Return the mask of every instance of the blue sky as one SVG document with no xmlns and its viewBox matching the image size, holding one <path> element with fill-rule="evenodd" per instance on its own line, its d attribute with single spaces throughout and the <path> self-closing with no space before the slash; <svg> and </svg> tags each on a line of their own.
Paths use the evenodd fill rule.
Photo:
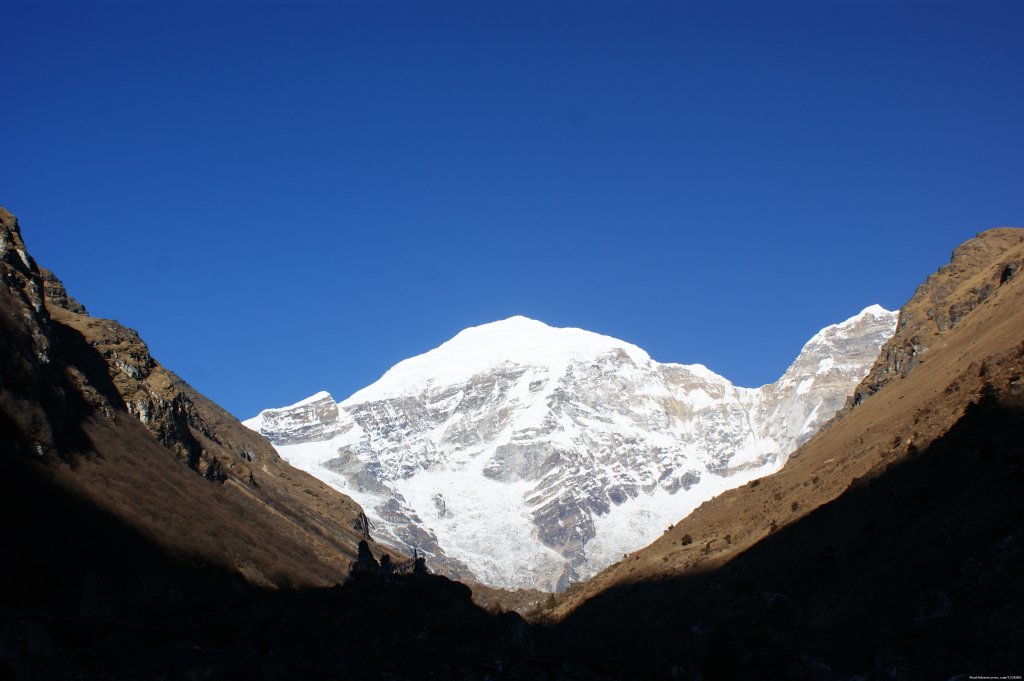
<svg viewBox="0 0 1024 681">
<path fill-rule="evenodd" d="M 959 243 L 988 226 L 1024 225 L 1024 2 L 862 2 L 404 2 L 13 2 L 1 6 L 0 203 L 20 217 L 28 247 L 94 313 L 138 329 L 158 359 L 240 418 L 327 389 L 339 400 L 371 382 L 396 362 L 436 346 L 464 328 L 520 313 L 558 326 L 577 326 L 634 342 L 660 361 L 701 362 L 743 386 L 777 379 L 812 333 L 873 303 L 898 308 Z"/>
</svg>

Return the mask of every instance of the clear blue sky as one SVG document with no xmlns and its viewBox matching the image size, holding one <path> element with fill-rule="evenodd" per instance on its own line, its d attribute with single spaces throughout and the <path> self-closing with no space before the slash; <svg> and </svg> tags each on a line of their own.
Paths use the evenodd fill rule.
<svg viewBox="0 0 1024 681">
<path fill-rule="evenodd" d="M 757 2 L 407 2 L 7 2 L 0 6 L 0 203 L 20 217 L 29 247 L 95 313 L 138 329 L 158 359 L 241 418 L 328 389 L 339 400 L 373 381 L 397 361 L 433 348 L 463 328 L 521 313 L 557 326 L 579 326 L 637 343 L 659 361 L 701 362 L 742 386 L 774 381 L 813 332 L 876 302 L 896 309 L 957 244 L 988 227 L 1024 223 L 1024 2 Z"/>
</svg>

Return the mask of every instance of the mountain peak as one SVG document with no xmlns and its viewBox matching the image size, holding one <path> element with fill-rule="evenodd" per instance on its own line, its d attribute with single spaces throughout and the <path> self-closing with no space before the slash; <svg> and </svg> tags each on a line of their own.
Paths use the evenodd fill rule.
<svg viewBox="0 0 1024 681">
<path fill-rule="evenodd" d="M 898 312 L 889 311 L 880 305 L 876 304 L 867 307 L 857 314 L 839 323 L 824 328 L 818 335 L 820 336 L 836 334 L 845 335 L 851 333 L 856 333 L 856 329 L 866 323 L 878 323 L 895 324 L 899 314 Z"/>
<path fill-rule="evenodd" d="M 325 391 L 320 391 L 294 404 L 284 408 L 285 409 L 291 409 L 308 405 L 325 400 L 333 400 L 333 398 L 329 392 Z"/>
<path fill-rule="evenodd" d="M 739 388 L 700 365 L 659 364 L 634 344 L 576 328 L 557 328 L 521 315 L 465 329 L 438 347 L 397 364 L 374 383 L 335 406 L 327 397 L 284 410 L 267 410 L 245 424 L 268 436 L 284 457 L 352 495 L 364 507 L 379 536 L 416 547 L 449 576 L 467 576 L 492 586 L 562 589 L 653 539 L 664 528 L 715 494 L 778 469 L 795 446 L 807 438 L 842 405 L 893 330 L 893 314 L 873 305 L 856 318 L 822 330 L 778 382 L 759 388 Z"/>
<path fill-rule="evenodd" d="M 878 304 L 874 304 L 865 308 L 851 319 L 856 319 L 867 316 L 872 316 L 876 317 L 883 316 L 890 316 L 897 313 L 888 310 Z"/>
<path fill-rule="evenodd" d="M 615 338 L 576 328 L 553 327 L 525 316 L 514 316 L 506 319 L 464 329 L 437 348 L 398 363 L 386 372 L 378 381 L 348 398 L 343 405 L 407 393 L 410 388 L 431 384 L 454 383 L 503 364 L 542 367 L 552 376 L 560 375 L 573 359 L 596 356 L 620 350 L 626 353 L 635 364 L 650 362 L 650 356 L 637 346 Z"/>
</svg>

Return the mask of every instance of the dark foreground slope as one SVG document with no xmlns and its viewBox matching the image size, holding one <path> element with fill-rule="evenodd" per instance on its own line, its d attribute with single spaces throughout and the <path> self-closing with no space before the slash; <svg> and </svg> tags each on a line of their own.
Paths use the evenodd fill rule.
<svg viewBox="0 0 1024 681">
<path fill-rule="evenodd" d="M 909 304 L 896 334 L 862 392 L 862 403 L 795 453 L 783 471 L 709 501 L 649 547 L 631 555 L 567 595 L 545 615 L 561 622 L 556 630 L 574 656 L 614 675 L 629 666 L 643 678 L 948 679 L 958 674 L 1020 674 L 1024 668 L 1019 646 L 1024 618 L 1024 384 L 1024 277 L 1014 276 L 1024 262 L 1024 230 L 992 230 L 957 250 L 952 263 L 924 284 Z"/>
</svg>

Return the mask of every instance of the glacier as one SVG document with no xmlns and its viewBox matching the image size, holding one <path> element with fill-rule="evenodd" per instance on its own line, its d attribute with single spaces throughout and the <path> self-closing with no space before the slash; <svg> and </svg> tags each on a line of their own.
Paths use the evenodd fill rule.
<svg viewBox="0 0 1024 681">
<path fill-rule="evenodd" d="M 268 437 L 284 459 L 354 498 L 367 512 L 375 537 L 424 552 L 435 571 L 497 587 L 562 590 L 654 540 L 664 529 L 719 493 L 778 470 L 793 451 L 839 410 L 894 331 L 898 315 L 874 304 L 842 323 L 826 327 L 810 339 L 779 381 L 757 388 L 739 387 L 700 364 L 659 363 L 634 344 L 580 329 L 557 328 L 520 316 L 464 330 L 438 348 L 398 363 L 374 383 L 338 403 L 325 391 L 286 407 L 265 410 L 244 424 Z"/>
</svg>

